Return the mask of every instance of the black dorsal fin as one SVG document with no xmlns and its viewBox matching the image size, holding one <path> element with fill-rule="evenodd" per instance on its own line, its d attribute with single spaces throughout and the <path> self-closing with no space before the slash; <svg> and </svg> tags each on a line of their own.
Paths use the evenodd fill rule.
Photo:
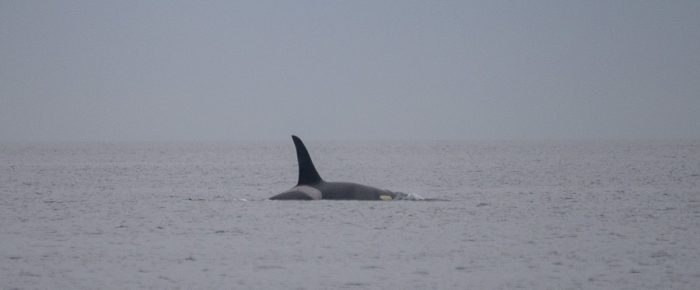
<svg viewBox="0 0 700 290">
<path fill-rule="evenodd" d="M 292 135 L 296 150 L 298 162 L 299 174 L 298 181 L 298 185 L 313 184 L 320 182 L 322 180 L 317 171 L 303 142 L 296 136 Z"/>
</svg>

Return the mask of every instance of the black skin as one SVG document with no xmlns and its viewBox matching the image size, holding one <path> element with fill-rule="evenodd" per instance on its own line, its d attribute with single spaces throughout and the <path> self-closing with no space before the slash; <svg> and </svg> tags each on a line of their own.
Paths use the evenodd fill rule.
<svg viewBox="0 0 700 290">
<path fill-rule="evenodd" d="M 393 192 L 355 183 L 343 182 L 329 182 L 322 181 L 308 186 L 314 187 L 322 192 L 322 199 L 335 200 L 380 200 L 382 196 L 389 196 L 392 198 L 396 197 Z M 270 198 L 272 200 L 311 200 L 313 199 L 301 191 L 291 190 L 279 194 Z"/>
<path fill-rule="evenodd" d="M 346 182 L 323 182 L 314 186 L 321 191 L 324 199 L 347 200 L 380 200 L 382 195 L 387 195 L 392 197 L 396 196 L 390 191 L 359 184 Z"/>
<path fill-rule="evenodd" d="M 299 167 L 299 180 L 297 186 L 301 185 L 308 186 L 318 189 L 322 194 L 322 199 L 337 200 L 382 200 L 381 196 L 388 196 L 393 199 L 396 195 L 393 192 L 355 183 L 343 182 L 327 182 L 320 178 L 302 141 L 297 136 L 292 136 L 296 148 Z M 312 200 L 312 198 L 303 192 L 293 188 L 288 191 L 281 193 L 270 198 L 272 200 Z"/>
</svg>

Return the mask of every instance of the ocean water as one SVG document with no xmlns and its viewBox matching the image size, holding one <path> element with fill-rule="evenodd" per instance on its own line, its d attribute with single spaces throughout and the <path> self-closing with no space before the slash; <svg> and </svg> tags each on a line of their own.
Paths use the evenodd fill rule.
<svg viewBox="0 0 700 290">
<path fill-rule="evenodd" d="M 269 197 L 295 185 L 297 176 L 296 156 L 291 142 L 196 144 L 0 144 L 0 289 L 507 289 L 700 289 L 700 141 L 526 141 L 442 142 L 326 142 L 307 140 L 306 144 L 322 177 L 330 181 L 350 181 L 419 195 L 436 201 L 268 201 Z"/>
</svg>

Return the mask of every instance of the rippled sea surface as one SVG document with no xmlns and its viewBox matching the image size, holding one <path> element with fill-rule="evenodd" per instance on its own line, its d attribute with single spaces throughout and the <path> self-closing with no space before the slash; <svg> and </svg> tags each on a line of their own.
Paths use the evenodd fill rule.
<svg viewBox="0 0 700 290">
<path fill-rule="evenodd" d="M 322 177 L 330 181 L 351 181 L 440 200 L 434 201 L 267 201 L 269 197 L 295 185 L 297 176 L 296 158 L 292 142 L 204 144 L 0 144 L 0 288 L 5 289 L 501 289 L 700 289 L 700 141 L 617 141 L 361 142 L 347 143 L 306 140 L 306 144 Z"/>
</svg>

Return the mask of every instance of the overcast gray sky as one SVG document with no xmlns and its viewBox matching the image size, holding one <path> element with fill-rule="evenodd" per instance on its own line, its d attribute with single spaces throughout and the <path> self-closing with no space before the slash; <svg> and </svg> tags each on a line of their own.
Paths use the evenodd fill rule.
<svg viewBox="0 0 700 290">
<path fill-rule="evenodd" d="M 700 138 L 700 1 L 225 1 L 0 1 L 0 142 L 65 141 L 194 141 L 287 139 L 291 133 L 314 139 L 467 139 L 614 138 Z"/>
</svg>

